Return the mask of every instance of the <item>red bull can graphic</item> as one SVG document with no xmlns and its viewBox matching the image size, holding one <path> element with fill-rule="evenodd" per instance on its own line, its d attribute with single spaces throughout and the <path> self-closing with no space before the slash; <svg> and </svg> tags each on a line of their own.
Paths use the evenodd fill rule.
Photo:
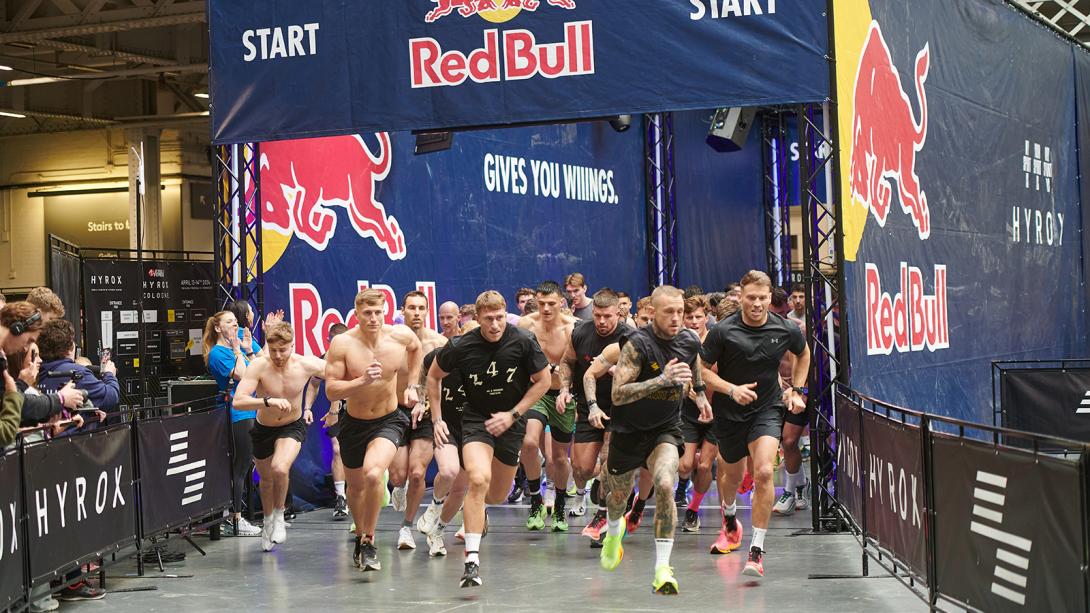
<svg viewBox="0 0 1090 613">
<path fill-rule="evenodd" d="M 917 54 L 914 78 L 920 111 L 917 121 L 912 104 L 901 84 L 900 77 L 878 23 L 873 20 L 861 56 L 855 87 L 850 178 L 852 196 L 869 208 L 880 227 L 885 225 L 893 195 L 892 181 L 896 183 L 902 210 L 910 216 L 921 239 L 928 239 L 931 231 L 928 202 L 916 171 L 917 154 L 923 149 L 926 140 L 928 107 L 924 86 L 930 66 L 930 53 L 928 44 Z"/>
<path fill-rule="evenodd" d="M 324 251 L 337 230 L 338 217 L 332 207 L 346 208 L 351 226 L 360 237 L 369 238 L 392 260 L 404 259 L 407 253 L 404 234 L 396 217 L 387 214 L 385 206 L 377 198 L 377 187 L 389 174 L 392 157 L 390 137 L 387 133 L 377 133 L 377 153 L 359 136 L 321 138 L 266 143 L 261 146 L 260 168 L 262 185 L 262 224 L 265 229 L 300 238 L 316 250 Z"/>
<path fill-rule="evenodd" d="M 474 15 L 487 15 L 493 12 L 517 12 L 523 10 L 531 12 L 537 11 L 542 5 L 542 0 L 431 0 L 436 6 L 425 15 L 425 23 L 431 23 L 456 13 L 465 19 Z M 575 0 L 545 0 L 546 5 L 571 10 L 576 8 Z"/>
</svg>

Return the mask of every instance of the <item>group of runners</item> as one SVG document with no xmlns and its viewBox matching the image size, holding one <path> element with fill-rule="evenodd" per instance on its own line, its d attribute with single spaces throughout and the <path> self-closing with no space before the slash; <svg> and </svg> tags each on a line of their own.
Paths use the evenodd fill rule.
<svg viewBox="0 0 1090 613">
<path fill-rule="evenodd" d="M 682 530 L 700 530 L 699 507 L 711 485 L 714 463 L 723 520 L 711 554 L 726 554 L 742 547 L 744 529 L 737 517 L 736 497 L 744 480 L 752 480 L 752 527 L 744 575 L 763 576 L 764 540 L 772 512 L 788 514 L 805 505 L 807 487 L 797 443 L 804 429 L 809 353 L 802 328 L 784 307 L 783 290 L 774 309 L 772 282 L 763 272 L 749 271 L 714 313 L 707 300 L 664 285 L 637 303 L 636 317 L 630 317 L 627 297 L 605 288 L 587 297 L 582 277 L 569 276 L 565 287 L 546 281 L 533 290 L 534 312 L 513 318 L 501 293 L 489 290 L 476 297 L 474 321 L 458 327 L 458 305 L 445 303 L 438 312 L 443 334 L 428 327 L 428 299 L 421 292 L 409 292 L 402 301 L 403 325 L 387 325 L 384 293 L 366 289 L 355 297 L 356 327 L 334 330 L 325 358 L 295 354 L 291 324 L 282 321 L 266 327 L 267 350 L 244 370 L 233 396 L 234 409 L 258 411 L 252 437 L 263 508 L 262 549 L 269 551 L 287 539 L 284 505 L 290 470 L 313 420 L 307 401 L 313 381 L 322 378 L 331 407 L 325 421 L 332 427 L 343 483 L 338 488 L 338 517 L 350 512 L 356 535 L 351 564 L 364 571 L 381 570 L 374 532 L 392 481 L 395 508 L 406 513 L 398 534 L 398 549 L 414 549 L 413 527 L 425 535 L 430 556 L 446 556 L 444 533 L 461 511 L 465 556 L 461 587 L 482 586 L 480 547 L 488 528 L 486 507 L 507 501 L 521 461 L 530 505 L 526 528 L 568 532 L 567 489 L 574 480 L 576 516 L 583 510 L 585 491 L 596 508 L 582 531 L 600 551 L 601 567 L 611 572 L 622 562 L 624 535 L 639 528 L 645 502 L 654 494 L 655 571 L 652 586 L 657 594 L 677 594 L 680 587 L 670 562 L 680 502 L 685 504 Z M 786 487 L 776 501 L 773 475 L 783 438 Z M 434 457 L 438 468 L 429 505 L 416 517 L 425 494 L 425 472 Z M 550 514 L 543 495 L 542 451 L 545 477 L 556 487 Z M 802 310 L 802 292 L 799 297 L 788 305 Z"/>
</svg>

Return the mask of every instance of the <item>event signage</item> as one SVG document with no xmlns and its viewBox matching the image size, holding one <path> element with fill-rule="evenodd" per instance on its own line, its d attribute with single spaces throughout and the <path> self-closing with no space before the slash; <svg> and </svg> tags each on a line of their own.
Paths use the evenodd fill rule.
<svg viewBox="0 0 1090 613">
<path fill-rule="evenodd" d="M 936 516 L 935 528 L 937 577 L 935 587 L 944 594 L 984 611 L 1087 611 L 1087 605 L 1084 547 L 1085 508 L 1078 501 L 1077 493 L 1084 490 L 1078 462 L 1031 454 L 965 439 L 957 439 L 935 434 L 931 435 Z"/>
<path fill-rule="evenodd" d="M 924 523 L 926 517 L 924 499 L 925 482 L 924 477 L 922 435 L 919 428 L 892 420 L 882 415 L 866 411 L 863 415 L 863 435 L 865 474 L 867 534 L 906 563 L 921 577 L 927 575 L 927 562 Z"/>
<path fill-rule="evenodd" d="M 862 526 L 863 513 L 864 470 L 862 442 L 860 436 L 862 408 L 855 402 L 839 392 L 836 397 L 837 450 L 836 497 L 846 508 L 852 519 L 858 526 Z"/>
<path fill-rule="evenodd" d="M 141 468 L 140 485 L 142 536 L 146 537 L 171 527 L 193 521 L 229 504 L 231 500 L 229 445 L 227 439 L 228 426 L 224 409 L 209 412 L 185 414 L 161 419 L 140 421 L 137 427 L 139 464 Z"/>
<path fill-rule="evenodd" d="M 829 97 L 828 30 L 824 3 L 768 0 L 420 0 L 340 2 L 335 0 L 295 1 L 211 0 L 209 6 L 212 134 L 216 143 L 263 141 L 357 133 L 485 126 L 587 119 L 621 114 L 822 101 Z M 652 41 L 685 41 L 685 45 L 659 44 Z"/>
<path fill-rule="evenodd" d="M 24 517 L 21 499 L 21 456 L 16 450 L 0 456 L 0 607 L 6 607 L 21 598 L 25 590 L 24 579 L 24 566 L 25 546 L 22 533 Z"/>
<path fill-rule="evenodd" d="M 107 430 L 26 445 L 24 462 L 31 469 L 24 475 L 29 525 L 29 551 L 32 582 L 36 584 L 58 571 L 66 570 L 82 556 L 91 553 L 106 553 L 135 540 L 136 504 L 133 485 L 133 464 L 130 427 L 126 425 Z"/>
<path fill-rule="evenodd" d="M 1000 378 L 1000 395 L 1004 427 L 1076 440 L 1090 442 L 1090 368 L 1051 368 L 1015 369 L 1001 369 Z"/>
</svg>

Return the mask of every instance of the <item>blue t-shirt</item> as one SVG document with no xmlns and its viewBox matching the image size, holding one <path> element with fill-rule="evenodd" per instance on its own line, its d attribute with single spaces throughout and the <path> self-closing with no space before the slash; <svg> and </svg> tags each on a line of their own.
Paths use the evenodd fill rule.
<svg viewBox="0 0 1090 613">
<path fill-rule="evenodd" d="M 248 419 L 256 419 L 256 411 L 236 411 L 231 406 L 230 399 L 237 384 L 231 375 L 235 365 L 235 358 L 232 348 L 217 344 L 210 350 L 208 358 L 208 369 L 217 382 L 220 395 L 217 405 L 221 407 L 226 406 L 231 408 L 231 419 L 232 423 Z M 260 346 L 254 341 L 251 348 L 254 354 L 260 351 Z M 248 365 L 249 361 L 243 356 L 244 362 Z"/>
</svg>

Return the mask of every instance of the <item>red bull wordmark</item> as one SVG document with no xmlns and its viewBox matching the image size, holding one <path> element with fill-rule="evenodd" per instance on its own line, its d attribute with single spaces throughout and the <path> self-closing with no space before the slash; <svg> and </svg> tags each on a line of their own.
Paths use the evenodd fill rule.
<svg viewBox="0 0 1090 613">
<path fill-rule="evenodd" d="M 870 263 L 865 264 L 867 347 L 867 355 L 889 355 L 895 347 L 898 352 L 934 351 L 949 348 L 946 265 L 934 265 L 934 295 L 924 294 L 923 272 L 919 269 L 901 261 L 899 274 L 900 280 L 900 291 L 893 296 L 883 291 L 878 267 Z"/>
<path fill-rule="evenodd" d="M 593 26 L 592 21 L 566 22 L 564 41 L 554 43 L 540 43 L 533 32 L 523 29 L 502 31 L 502 57 L 501 52 L 501 32 L 496 29 L 484 30 L 484 46 L 467 54 L 457 50 L 444 51 L 438 40 L 430 37 L 410 39 L 411 84 L 412 88 L 424 88 L 461 85 L 468 80 L 478 83 L 524 80 L 536 77 L 555 78 L 595 74 L 595 64 Z"/>
</svg>

